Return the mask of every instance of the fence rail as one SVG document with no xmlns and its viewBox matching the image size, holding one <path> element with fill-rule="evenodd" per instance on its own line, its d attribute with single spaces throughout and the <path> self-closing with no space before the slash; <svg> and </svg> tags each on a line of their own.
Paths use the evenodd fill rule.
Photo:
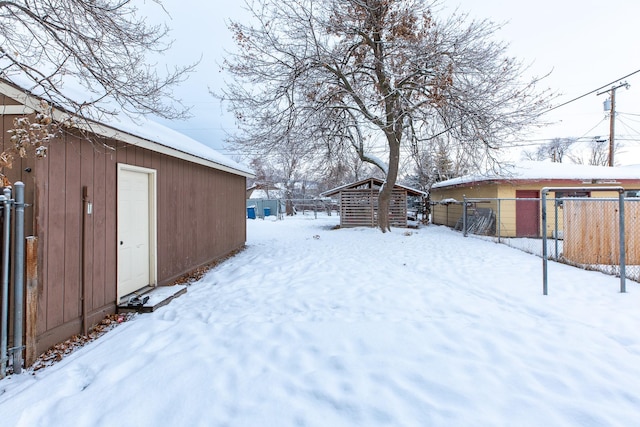
<svg viewBox="0 0 640 427">
<path fill-rule="evenodd" d="M 340 207 L 338 203 L 329 199 L 305 199 L 286 198 L 282 199 L 246 199 L 247 215 L 250 219 L 252 214 L 254 218 L 264 218 L 270 216 L 275 216 L 280 219 L 289 212 L 292 214 L 300 213 L 313 212 L 316 217 L 318 212 L 325 212 L 330 215 L 334 211 L 339 214 Z"/>
</svg>

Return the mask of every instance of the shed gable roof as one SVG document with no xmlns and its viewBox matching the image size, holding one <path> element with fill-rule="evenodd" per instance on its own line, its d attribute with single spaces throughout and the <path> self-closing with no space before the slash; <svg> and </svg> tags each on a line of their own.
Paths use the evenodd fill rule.
<svg viewBox="0 0 640 427">
<path fill-rule="evenodd" d="M 170 156 L 220 170 L 247 177 L 252 177 L 253 173 L 250 169 L 200 142 L 160 124 L 143 117 L 134 120 L 123 114 L 107 118 L 103 122 L 92 121 L 77 124 L 78 128 L 100 136 L 121 141 Z M 0 106 L 0 114 L 29 114 L 38 110 L 42 98 L 33 95 L 16 84 L 0 78 L 0 93 L 16 101 L 17 105 Z M 70 113 L 54 107 L 53 114 L 55 120 L 61 120 Z"/>
<path fill-rule="evenodd" d="M 327 191 L 321 193 L 321 197 L 329 197 L 338 194 L 343 190 L 363 188 L 380 188 L 384 181 L 378 178 L 370 177 L 365 179 L 355 182 L 343 185 Z M 426 193 L 419 190 L 398 184 L 393 187 L 406 190 L 408 195 L 417 197 L 426 196 Z"/>
</svg>

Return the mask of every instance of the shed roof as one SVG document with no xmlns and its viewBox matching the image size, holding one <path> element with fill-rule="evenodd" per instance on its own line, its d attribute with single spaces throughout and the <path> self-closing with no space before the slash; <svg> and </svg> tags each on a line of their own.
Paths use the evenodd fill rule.
<svg viewBox="0 0 640 427">
<path fill-rule="evenodd" d="M 204 144 L 176 131 L 142 116 L 133 119 L 125 114 L 120 114 L 113 116 L 106 116 L 101 122 L 89 121 L 85 124 L 79 123 L 78 128 L 89 131 L 97 135 L 121 141 L 157 152 L 213 168 L 248 177 L 252 177 L 253 173 L 249 168 L 233 160 Z M 0 93 L 5 95 L 20 103 L 19 108 L 0 108 L 0 114 L 29 114 L 37 110 L 43 97 L 36 96 L 13 82 L 0 78 Z M 59 120 L 70 113 L 60 108 L 54 108 L 54 118 Z"/>
<path fill-rule="evenodd" d="M 479 174 L 471 174 L 433 184 L 433 188 L 442 188 L 479 183 L 502 181 L 514 182 L 523 181 L 560 181 L 573 180 L 592 183 L 602 183 L 623 180 L 640 180 L 640 168 L 631 166 L 619 167 L 610 167 L 546 162 L 524 161 L 503 167 L 499 173 Z"/>
<path fill-rule="evenodd" d="M 343 185 L 330 190 L 324 192 L 320 194 L 323 197 L 330 197 L 334 195 L 338 194 L 342 191 L 347 189 L 370 188 L 380 188 L 384 181 L 382 179 L 371 177 L 355 182 Z M 405 186 L 399 184 L 395 184 L 394 188 L 400 188 L 407 191 L 407 195 L 419 197 L 428 195 L 425 192 Z"/>
</svg>

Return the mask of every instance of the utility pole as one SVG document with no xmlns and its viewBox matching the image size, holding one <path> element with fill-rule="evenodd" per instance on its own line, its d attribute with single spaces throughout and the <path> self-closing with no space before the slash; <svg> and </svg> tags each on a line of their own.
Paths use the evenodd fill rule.
<svg viewBox="0 0 640 427">
<path fill-rule="evenodd" d="M 605 94 L 606 93 L 610 93 L 610 104 L 609 108 L 610 114 L 610 125 L 609 148 L 609 155 L 608 166 L 613 168 L 614 164 L 614 155 L 615 147 L 614 143 L 615 135 L 615 98 L 616 90 L 622 87 L 629 89 L 630 85 L 626 82 L 623 82 L 611 88 L 610 90 L 597 93 L 597 95 Z M 605 109 L 607 104 L 605 100 Z"/>
</svg>

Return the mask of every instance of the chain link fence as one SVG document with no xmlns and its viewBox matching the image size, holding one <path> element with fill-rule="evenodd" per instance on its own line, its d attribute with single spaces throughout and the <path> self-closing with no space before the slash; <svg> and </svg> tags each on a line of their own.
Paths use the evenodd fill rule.
<svg viewBox="0 0 640 427">
<path fill-rule="evenodd" d="M 575 191 L 556 191 L 553 197 L 545 198 L 545 209 L 541 209 L 543 200 L 539 198 L 465 198 L 462 202 L 451 199 L 431 203 L 431 223 L 452 227 L 468 235 L 504 244 L 542 257 L 545 253 L 542 242 L 546 240 L 546 259 L 557 261 L 585 269 L 598 271 L 620 277 L 622 270 L 626 278 L 640 282 L 640 198 L 587 197 L 587 192 Z M 621 224 L 620 213 L 622 209 L 624 220 Z M 621 238 L 625 244 L 620 244 Z"/>
<path fill-rule="evenodd" d="M 304 215 L 310 213 L 317 217 L 318 212 L 323 212 L 330 216 L 331 214 L 339 215 L 339 206 L 337 202 L 331 199 L 297 199 L 291 198 L 289 199 L 249 199 L 246 201 L 247 211 L 247 217 L 251 219 L 260 218 L 264 219 L 265 217 L 274 216 L 281 220 L 287 214 L 293 215 L 300 213 Z"/>
</svg>

